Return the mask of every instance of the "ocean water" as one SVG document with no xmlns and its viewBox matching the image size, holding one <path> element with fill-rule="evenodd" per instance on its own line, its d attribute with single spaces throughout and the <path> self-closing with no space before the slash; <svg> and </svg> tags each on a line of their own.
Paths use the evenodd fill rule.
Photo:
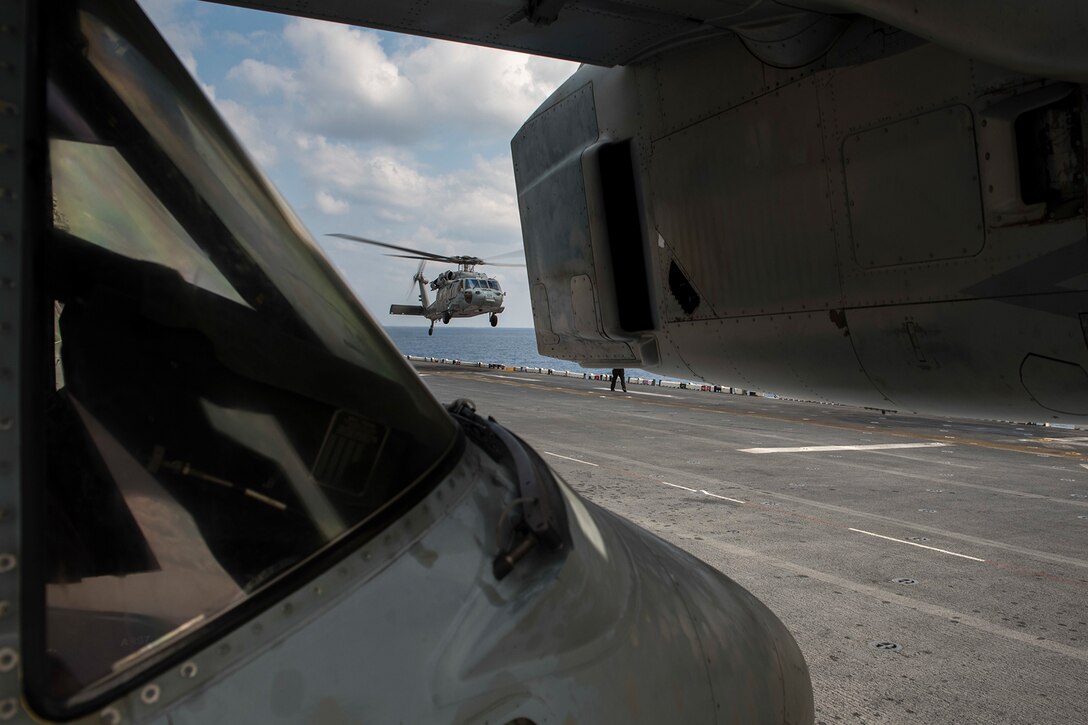
<svg viewBox="0 0 1088 725">
<path fill-rule="evenodd" d="M 609 373 L 611 369 L 598 369 L 584 368 L 574 362 L 541 356 L 537 351 L 535 332 L 532 328 L 503 328 L 436 326 L 434 336 L 427 336 L 428 325 L 413 326 L 391 326 L 383 328 L 403 355 L 447 358 L 470 362 L 498 363 L 510 366 L 538 367 L 579 372 Z M 627 376 L 670 380 L 675 379 L 635 368 L 626 368 Z"/>
</svg>

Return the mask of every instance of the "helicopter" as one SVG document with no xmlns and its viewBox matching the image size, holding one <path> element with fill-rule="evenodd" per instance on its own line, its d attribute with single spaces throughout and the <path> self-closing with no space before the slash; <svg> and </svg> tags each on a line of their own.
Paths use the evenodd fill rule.
<svg viewBox="0 0 1088 725">
<path fill-rule="evenodd" d="M 409 248 L 342 233 L 334 233 L 329 236 L 406 252 L 411 254 L 389 254 L 388 256 L 421 260 L 412 282 L 418 285 L 420 305 L 391 304 L 389 314 L 422 316 L 430 320 L 428 335 L 433 335 L 434 325 L 440 319 L 446 325 L 454 318 L 466 318 L 488 313 L 490 325 L 495 328 L 498 324 L 498 314 L 504 311 L 505 293 L 496 279 L 474 269 L 482 265 L 517 267 L 524 267 L 524 264 L 489 262 L 474 256 L 461 255 L 449 256 Z M 457 265 L 457 269 L 443 272 L 429 282 L 423 275 L 423 270 L 427 262 L 443 262 Z M 428 284 L 430 290 L 436 293 L 433 303 L 427 291 Z M 521 254 L 521 249 L 498 256 Z"/>
</svg>

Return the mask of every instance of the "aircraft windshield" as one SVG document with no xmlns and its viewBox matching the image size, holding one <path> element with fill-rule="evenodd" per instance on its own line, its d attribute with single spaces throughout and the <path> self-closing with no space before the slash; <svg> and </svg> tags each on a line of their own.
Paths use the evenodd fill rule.
<svg viewBox="0 0 1088 725">
<path fill-rule="evenodd" d="M 46 324 L 56 335 L 55 378 L 40 406 L 48 452 L 43 506 L 44 617 L 38 622 L 46 650 L 38 669 L 31 665 L 28 686 L 61 709 L 77 706 L 240 604 L 279 577 L 297 573 L 300 565 L 345 535 L 372 536 L 426 491 L 457 442 L 455 425 L 364 311 L 263 177 L 256 170 L 181 65 L 141 14 L 103 0 L 86 0 L 73 18 L 54 19 L 48 94 L 53 227 L 46 241 Z"/>
</svg>

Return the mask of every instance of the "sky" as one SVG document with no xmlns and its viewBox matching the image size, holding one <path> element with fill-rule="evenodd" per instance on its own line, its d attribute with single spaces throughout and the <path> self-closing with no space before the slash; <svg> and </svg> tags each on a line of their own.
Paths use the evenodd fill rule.
<svg viewBox="0 0 1088 725">
<path fill-rule="evenodd" d="M 325 236 L 341 232 L 441 254 L 471 254 L 484 259 L 520 249 L 522 242 L 509 142 L 524 121 L 577 67 L 575 63 L 189 0 L 138 0 L 141 5 L 272 183 L 276 186 L 377 321 L 382 325 L 428 324 L 421 318 L 388 316 L 389 304 L 415 304 L 419 293 L 410 283 L 418 262 L 384 256 L 379 249 Z M 499 280 L 508 294 L 499 325 L 513 327 L 533 326 L 525 269 L 520 267 L 481 267 Z M 487 316 L 451 322 L 456 325 L 487 326 Z M 430 262 L 423 273 L 430 279 L 449 266 Z"/>
</svg>

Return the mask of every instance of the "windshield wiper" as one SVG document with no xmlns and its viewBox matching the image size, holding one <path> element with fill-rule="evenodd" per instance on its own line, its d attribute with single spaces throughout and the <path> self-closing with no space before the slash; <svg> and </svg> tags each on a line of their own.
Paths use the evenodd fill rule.
<svg viewBox="0 0 1088 725">
<path fill-rule="evenodd" d="M 490 417 L 486 419 L 476 413 L 474 404 L 468 399 L 458 399 L 448 406 L 448 410 L 462 426 L 468 436 L 498 463 L 504 464 L 509 456 L 513 464 L 517 494 L 514 499 L 506 508 L 498 524 L 499 551 L 492 563 L 492 571 L 497 581 L 505 578 L 525 556 L 537 546 L 556 552 L 571 545 L 565 505 L 559 487 L 546 463 L 525 443 Z M 521 519 L 513 524 L 510 537 L 502 537 L 502 523 L 508 511 L 516 505 L 520 505 Z"/>
</svg>

